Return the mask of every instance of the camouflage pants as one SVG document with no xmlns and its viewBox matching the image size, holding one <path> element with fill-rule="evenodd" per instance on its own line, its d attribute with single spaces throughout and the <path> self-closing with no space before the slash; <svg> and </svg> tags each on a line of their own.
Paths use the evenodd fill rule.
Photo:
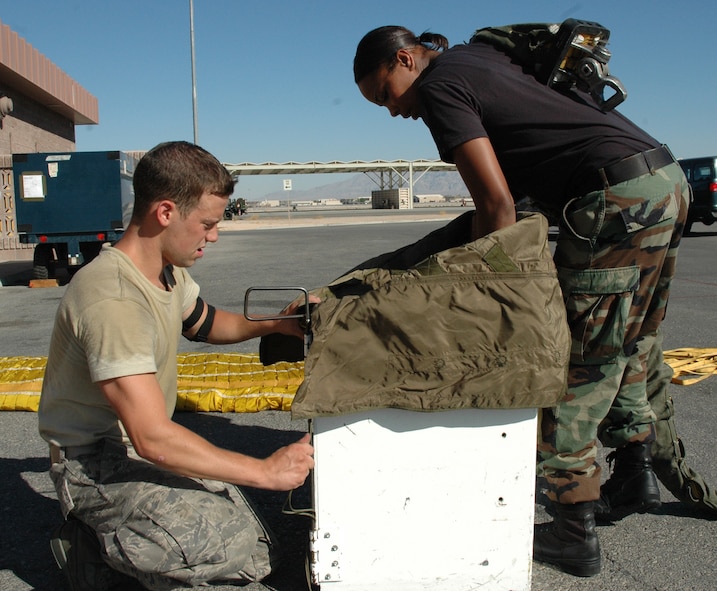
<svg viewBox="0 0 717 591">
<path fill-rule="evenodd" d="M 658 332 L 656 344 L 648 360 L 647 375 L 647 391 L 648 399 L 657 419 L 655 424 L 656 438 L 652 446 L 653 468 L 659 479 L 672 494 L 688 506 L 713 518 L 717 515 L 717 490 L 709 485 L 701 476 L 687 464 L 685 447 L 677 432 L 674 416 L 674 405 L 669 392 L 669 387 L 673 374 L 672 368 L 664 362 L 662 351 L 662 334 Z"/>
<path fill-rule="evenodd" d="M 572 337 L 571 355 L 566 395 L 557 407 L 543 411 L 538 456 L 538 473 L 546 478 L 548 498 L 566 504 L 599 499 L 601 469 L 596 460 L 598 434 L 605 445 L 617 447 L 629 442 L 653 441 L 655 416 L 647 399 L 646 371 L 647 361 L 656 342 L 657 331 L 664 317 L 671 281 L 675 272 L 676 257 L 689 202 L 689 187 L 678 164 L 673 163 L 656 171 L 571 201 L 564 209 L 555 255 Z"/>
<path fill-rule="evenodd" d="M 270 573 L 274 549 L 267 529 L 238 488 L 224 483 L 186 478 L 161 469 L 136 457 L 122 445 L 106 441 L 95 453 L 53 464 L 50 472 L 64 513 L 69 511 L 96 532 L 108 563 L 114 569 L 137 578 L 146 588 L 159 591 L 194 586 L 211 581 L 249 582 L 263 579 Z"/>
</svg>

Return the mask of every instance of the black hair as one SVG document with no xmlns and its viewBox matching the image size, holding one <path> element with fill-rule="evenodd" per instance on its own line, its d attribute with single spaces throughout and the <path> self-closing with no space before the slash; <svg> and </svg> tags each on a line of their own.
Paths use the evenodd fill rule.
<svg viewBox="0 0 717 591">
<path fill-rule="evenodd" d="M 393 66 L 396 60 L 396 54 L 398 50 L 420 46 L 430 49 L 440 51 L 448 49 L 448 41 L 445 36 L 429 32 L 425 32 L 418 36 L 408 29 L 400 26 L 384 26 L 375 29 L 366 34 L 359 42 L 353 64 L 354 78 L 357 84 L 368 75 L 374 72 L 383 65 Z"/>
</svg>

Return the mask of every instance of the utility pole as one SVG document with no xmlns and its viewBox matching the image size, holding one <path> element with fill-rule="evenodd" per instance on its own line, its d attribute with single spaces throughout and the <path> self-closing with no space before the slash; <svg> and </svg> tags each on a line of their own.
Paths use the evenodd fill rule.
<svg viewBox="0 0 717 591">
<path fill-rule="evenodd" d="M 194 33 L 194 15 L 193 0 L 189 0 L 190 16 L 190 36 L 191 58 L 192 91 L 193 117 L 194 143 L 198 145 L 198 132 L 197 109 L 196 81 L 195 62 Z"/>
</svg>

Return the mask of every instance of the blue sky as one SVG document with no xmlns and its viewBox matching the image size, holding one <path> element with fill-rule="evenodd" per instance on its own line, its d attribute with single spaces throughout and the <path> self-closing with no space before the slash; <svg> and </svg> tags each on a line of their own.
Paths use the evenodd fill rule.
<svg viewBox="0 0 717 591">
<path fill-rule="evenodd" d="M 629 97 L 618 109 L 682 157 L 717 153 L 717 128 L 714 24 L 717 20 L 717 3 L 700 0 L 633 0 L 567 1 L 393 0 L 303 0 L 193 0 L 197 104 L 198 142 L 225 163 L 438 158 L 434 143 L 422 122 L 390 118 L 387 111 L 364 101 L 353 82 L 352 65 L 356 44 L 369 29 L 386 24 L 404 25 L 418 33 L 428 30 L 446 35 L 452 44 L 467 40 L 477 27 L 522 22 L 558 22 L 570 17 L 599 22 L 610 30 L 611 72 L 625 84 Z M 145 150 L 164 140 L 194 139 L 189 16 L 189 0 L 0 0 L 0 19 L 99 99 L 100 125 L 77 127 L 77 150 Z M 272 177 L 243 177 L 239 189 L 255 200 L 264 192 L 280 190 L 281 179 Z M 339 180 L 333 175 L 296 175 L 294 190 Z"/>
</svg>

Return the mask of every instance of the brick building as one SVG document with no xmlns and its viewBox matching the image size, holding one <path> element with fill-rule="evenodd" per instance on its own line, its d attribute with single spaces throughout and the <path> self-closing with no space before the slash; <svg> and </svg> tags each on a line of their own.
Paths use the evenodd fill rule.
<svg viewBox="0 0 717 591">
<path fill-rule="evenodd" d="M 0 20 L 0 167 L 3 209 L 0 221 L 0 261 L 32 259 L 32 245 L 20 244 L 16 230 L 15 215 L 15 200 L 12 173 L 12 154 L 19 153 L 75 151 L 75 126 L 97 124 L 99 120 L 97 99 Z"/>
</svg>

